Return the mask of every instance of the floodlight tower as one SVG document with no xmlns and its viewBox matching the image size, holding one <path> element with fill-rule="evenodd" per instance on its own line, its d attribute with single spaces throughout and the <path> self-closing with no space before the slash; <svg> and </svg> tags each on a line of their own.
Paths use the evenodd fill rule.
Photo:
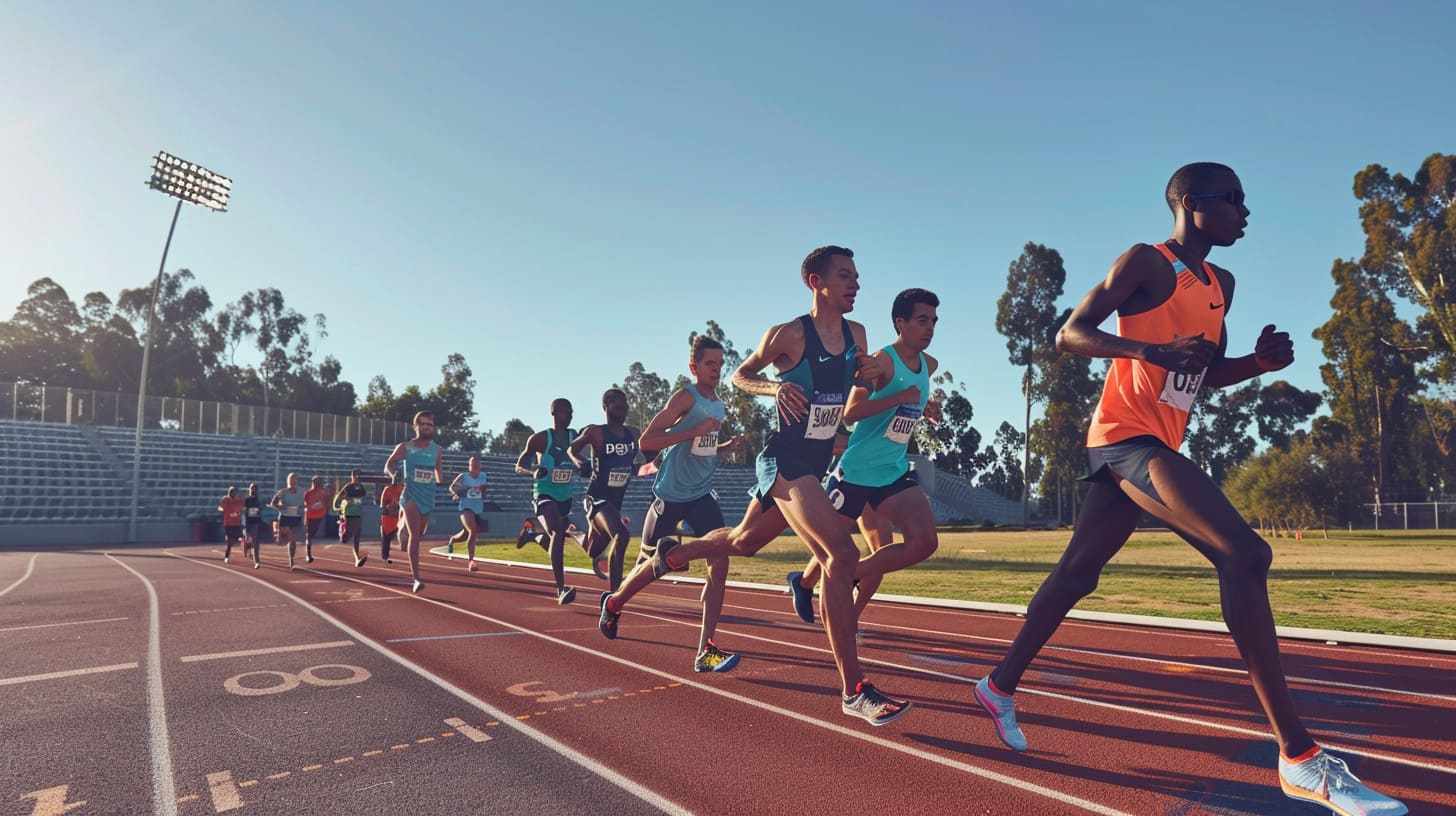
<svg viewBox="0 0 1456 816">
<path fill-rule="evenodd" d="M 154 332 L 155 310 L 168 252 L 183 202 L 192 203 L 216 212 L 225 212 L 231 186 L 231 180 L 194 163 L 188 162 L 165 152 L 159 152 L 154 158 L 153 173 L 146 186 L 178 199 L 151 294 L 138 391 L 136 429 L 133 458 L 131 506 L 128 529 L 128 542 L 136 542 L 139 496 L 142 432 L 150 353 Z"/>
</svg>

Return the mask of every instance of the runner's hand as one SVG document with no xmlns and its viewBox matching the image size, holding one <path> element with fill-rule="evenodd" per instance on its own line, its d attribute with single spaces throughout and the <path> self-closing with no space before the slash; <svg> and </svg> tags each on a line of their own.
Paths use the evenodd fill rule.
<svg viewBox="0 0 1456 816">
<path fill-rule="evenodd" d="M 874 383 L 879 382 L 880 378 L 885 375 L 884 364 L 880 358 L 857 350 L 856 355 L 856 374 L 855 379 L 864 383 Z"/>
<path fill-rule="evenodd" d="M 1145 361 L 1171 371 L 1190 374 L 1202 372 L 1212 360 L 1218 349 L 1218 345 L 1204 337 L 1203 332 L 1195 336 L 1181 337 L 1165 344 L 1149 346 L 1145 355 Z"/>
<path fill-rule="evenodd" d="M 692 428 L 691 432 L 694 437 L 701 436 L 717 431 L 721 425 L 721 421 L 713 417 L 706 417 Z"/>
<path fill-rule="evenodd" d="M 808 401 L 798 385 L 791 382 L 781 381 L 778 385 L 775 396 L 778 413 L 785 423 L 790 423 L 807 414 L 808 410 Z"/>
<path fill-rule="evenodd" d="M 549 471 L 543 466 L 538 465 L 533 472 L 533 477 L 536 479 L 544 479 L 549 475 Z"/>
<path fill-rule="evenodd" d="M 897 394 L 899 402 L 903 404 L 919 404 L 921 397 L 920 388 L 916 385 L 911 385 Z"/>
<path fill-rule="evenodd" d="M 720 450 L 725 450 L 729 452 L 739 452 L 744 448 L 745 442 L 744 436 L 740 434 L 736 434 L 720 446 Z"/>
<path fill-rule="evenodd" d="M 1292 342 L 1288 332 L 1278 331 L 1273 323 L 1265 326 L 1256 342 L 1254 354 L 1256 364 L 1264 371 L 1274 371 L 1282 369 L 1292 364 L 1294 357 Z"/>
</svg>

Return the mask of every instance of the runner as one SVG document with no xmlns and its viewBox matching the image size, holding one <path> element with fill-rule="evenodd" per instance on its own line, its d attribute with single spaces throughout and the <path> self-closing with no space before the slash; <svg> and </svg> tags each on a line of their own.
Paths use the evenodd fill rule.
<svg viewBox="0 0 1456 816">
<path fill-rule="evenodd" d="M 477 535 L 486 524 L 484 517 L 484 498 L 486 490 L 487 476 L 481 469 L 481 461 L 479 455 L 473 455 L 469 458 L 467 471 L 458 474 L 449 487 L 451 495 L 457 499 L 468 558 L 466 569 L 471 572 L 477 571 L 478 567 L 475 560 L 475 551 Z M 456 537 L 450 539 L 451 557 L 453 557 L 453 548 Z"/>
<path fill-rule="evenodd" d="M 628 411 L 626 393 L 614 387 L 603 394 L 602 403 L 607 422 L 603 425 L 589 425 L 568 445 L 568 455 L 584 477 L 590 478 L 582 509 L 586 516 L 587 534 L 581 544 L 594 566 L 594 571 L 600 572 L 599 562 L 610 545 L 609 585 L 613 590 L 621 584 L 624 560 L 632 536 L 621 513 L 623 499 L 640 457 L 637 429 L 624 425 Z M 593 452 L 592 463 L 582 459 L 581 452 L 590 446 Z"/>
<path fill-rule="evenodd" d="M 244 539 L 244 557 L 251 551 L 253 556 L 255 569 L 260 566 L 260 557 L 258 544 L 262 527 L 261 504 L 256 483 L 250 483 L 248 487 L 248 495 L 244 498 L 246 535 Z"/>
<path fill-rule="evenodd" d="M 939 403 L 928 403 L 930 379 L 938 367 L 935 359 L 924 353 L 934 336 L 939 298 L 925 289 L 906 289 L 897 295 L 890 310 L 897 340 L 876 353 L 884 373 L 877 381 L 852 388 L 845 412 L 845 421 L 857 423 L 835 473 L 825 484 L 829 497 L 849 527 L 858 519 L 863 533 L 870 545 L 871 555 L 860 561 L 856 569 L 856 622 L 886 573 L 916 564 L 934 553 L 938 545 L 933 509 L 911 471 L 906 451 L 915 427 L 923 414 L 938 418 Z M 812 558 L 804 570 L 787 575 L 796 613 L 808 623 L 814 623 L 812 592 L 822 570 L 817 560 Z M 891 530 L 901 529 L 905 541 L 892 544 Z"/>
<path fill-rule="evenodd" d="M 230 563 L 230 552 L 234 542 L 244 540 L 243 516 L 245 509 L 245 500 L 237 496 L 237 491 L 235 487 L 229 486 L 219 504 L 218 509 L 223 515 L 223 525 L 225 544 L 224 563 Z"/>
<path fill-rule="evenodd" d="M 330 499 L 329 492 L 323 487 L 324 479 L 320 476 L 314 476 L 311 480 L 311 488 L 306 491 L 304 496 L 306 524 L 305 529 L 305 563 L 312 563 L 314 559 L 311 553 L 311 548 L 314 537 L 321 532 L 328 508 Z"/>
<path fill-rule="evenodd" d="M 554 427 L 535 433 L 530 437 L 515 466 L 516 473 L 533 475 L 533 508 L 537 524 L 546 536 L 546 545 L 550 556 L 558 605 L 570 604 L 575 596 L 575 589 L 564 585 L 564 549 L 572 495 L 571 483 L 577 472 L 568 453 L 568 447 L 575 434 L 569 427 L 573 413 L 570 401 L 559 397 L 550 404 Z M 518 547 L 524 543 L 518 539 Z"/>
<path fill-rule="evenodd" d="M 1201 386 L 1223 387 L 1289 366 L 1294 358 L 1290 336 L 1268 324 L 1257 338 L 1252 354 L 1229 359 L 1224 321 L 1234 293 L 1234 276 L 1205 260 L 1213 246 L 1230 246 L 1243 236 L 1249 214 L 1239 177 L 1224 164 L 1198 163 L 1179 168 L 1166 187 L 1166 201 L 1176 217 L 1172 236 L 1163 244 L 1136 244 L 1116 261 L 1108 275 L 1083 298 L 1056 337 L 1059 350 L 1113 361 L 1087 437 L 1091 486 L 1064 555 L 1032 599 L 1023 626 L 1002 662 L 977 684 L 974 697 L 992 716 L 999 738 L 1013 750 L 1026 751 L 1027 742 L 1017 723 L 1012 698 L 1027 667 L 1073 606 L 1095 588 L 1102 569 L 1127 540 L 1144 511 L 1168 525 L 1210 561 L 1218 572 L 1223 615 L 1280 748 L 1278 779 L 1290 798 L 1318 803 L 1342 814 L 1405 814 L 1406 806 L 1363 785 L 1341 761 L 1318 747 L 1297 714 L 1286 681 L 1266 588 L 1273 550 L 1242 518 L 1218 487 L 1195 463 L 1179 454 L 1189 412 Z M 1117 335 L 1097 328 L 1116 311 Z"/>
<path fill-rule="evenodd" d="M 444 480 L 441 470 L 442 450 L 434 440 L 434 418 L 430 411 L 420 411 L 413 417 L 414 439 L 399 443 L 385 462 L 384 473 L 393 477 L 395 463 L 401 463 L 401 474 L 404 485 L 400 511 L 403 520 L 401 545 L 408 553 L 413 582 L 411 591 L 419 593 L 424 587 L 419 568 L 419 558 L 430 515 L 434 507 L 436 486 Z"/>
<path fill-rule="evenodd" d="M 382 487 L 379 494 L 379 505 L 381 509 L 381 557 L 385 564 L 393 564 L 390 555 L 391 545 L 397 534 L 399 518 L 399 504 L 403 494 L 404 487 L 400 474 L 396 472 L 390 475 L 390 483 Z"/>
<path fill-rule="evenodd" d="M 344 540 L 352 545 L 356 568 L 362 567 L 367 560 L 367 556 L 360 553 L 360 540 L 362 529 L 362 516 L 364 500 L 367 496 L 367 488 L 360 481 L 360 471 L 356 469 L 350 472 L 350 481 L 343 485 L 335 496 L 332 505 L 342 518 L 344 525 Z"/>
<path fill-rule="evenodd" d="M 286 544 L 288 549 L 288 560 L 290 572 L 295 566 L 295 537 L 303 525 L 304 503 L 304 491 L 299 490 L 297 473 L 288 473 L 286 481 L 286 487 L 275 494 L 269 505 L 280 514 L 274 524 L 274 539 L 280 544 Z"/>
<path fill-rule="evenodd" d="M 641 446 L 665 451 L 653 485 L 654 499 L 645 518 L 637 564 L 651 559 L 662 536 L 677 535 L 679 525 L 685 521 L 695 534 L 702 535 L 724 526 L 724 519 L 712 484 L 720 453 L 742 450 L 743 438 L 740 434 L 721 442 L 717 436 L 726 413 L 717 392 L 723 364 L 722 344 L 702 334 L 694 338 L 689 365 L 694 383 L 675 392 L 642 432 Z M 717 554 L 705 558 L 709 576 L 702 591 L 702 623 L 694 671 L 726 672 L 735 667 L 741 656 L 721 650 L 713 641 L 720 615 L 729 562 L 728 555 Z"/>
<path fill-rule="evenodd" d="M 826 629 L 842 682 L 841 711 L 881 726 L 909 712 L 912 704 L 885 696 L 864 678 L 856 650 L 852 584 L 859 552 L 820 484 L 830 462 L 833 444 L 853 377 L 872 382 L 881 376 L 882 363 L 861 351 L 866 345 L 864 327 L 843 317 L 853 309 L 860 283 L 851 250 L 827 245 L 808 254 L 801 268 L 801 279 L 814 292 L 811 313 L 768 329 L 756 350 L 734 371 L 734 385 L 754 395 L 775 397 L 780 425 L 758 457 L 759 482 L 739 527 L 718 529 L 701 539 L 680 543 L 672 537 L 660 538 L 653 559 L 635 569 L 617 592 L 602 595 L 598 628 L 609 638 L 614 638 L 624 603 L 659 576 L 686 567 L 690 561 L 714 555 L 753 555 L 788 525 L 824 564 L 823 595 Z M 759 374 L 772 363 L 782 379 L 772 382 Z"/>
</svg>

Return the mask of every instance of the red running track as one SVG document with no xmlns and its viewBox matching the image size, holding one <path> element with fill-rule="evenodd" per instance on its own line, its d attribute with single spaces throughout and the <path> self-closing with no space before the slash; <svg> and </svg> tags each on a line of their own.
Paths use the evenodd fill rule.
<svg viewBox="0 0 1456 816">
<path fill-rule="evenodd" d="M 433 554 L 424 559 L 426 591 L 412 596 L 406 565 L 370 562 L 358 570 L 342 545 L 318 547 L 316 563 L 289 574 L 278 551 L 265 546 L 265 568 L 220 564 L 220 549 L 205 545 L 170 548 L 168 554 L 214 567 L 217 581 L 263 580 L 412 664 L 614 771 L 686 812 L 709 814 L 840 812 L 1022 814 L 1317 814 L 1327 811 L 1284 798 L 1273 773 L 1277 752 L 1228 636 L 1075 621 L 1066 623 L 1027 674 L 1017 700 L 1031 750 L 1019 755 L 1001 746 L 988 719 L 971 700 L 971 685 L 998 660 L 1021 623 L 1016 616 L 886 603 L 872 604 L 864 616 L 861 656 L 872 679 L 889 693 L 914 700 L 916 709 L 892 725 L 877 729 L 839 713 L 837 679 L 822 630 L 799 622 L 784 593 L 730 588 L 716 642 L 744 656 L 737 669 L 723 675 L 692 672 L 699 612 L 697 583 L 660 581 L 634 601 L 612 642 L 596 631 L 598 580 L 573 572 L 579 599 L 567 607 L 556 606 L 547 570 L 485 562 L 476 574 Z M 1413 814 L 1456 814 L 1456 655 L 1285 641 L 1285 664 L 1300 710 L 1320 740 L 1345 758 L 1361 778 L 1406 802 Z M 580 812 L 599 812 L 588 800 Z"/>
</svg>

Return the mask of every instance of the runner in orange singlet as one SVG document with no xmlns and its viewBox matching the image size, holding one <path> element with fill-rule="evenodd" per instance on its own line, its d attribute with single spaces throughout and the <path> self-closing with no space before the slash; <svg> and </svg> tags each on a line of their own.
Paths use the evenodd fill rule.
<svg viewBox="0 0 1456 816">
<path fill-rule="evenodd" d="M 1228 358 L 1224 319 L 1234 295 L 1234 276 L 1204 260 L 1214 246 L 1229 246 L 1243 236 L 1249 213 L 1238 176 L 1224 164 L 1198 163 L 1179 168 L 1167 185 L 1166 199 L 1175 216 L 1173 235 L 1162 245 L 1137 244 L 1117 259 L 1107 277 L 1082 299 L 1056 338 L 1060 350 L 1113 361 L 1087 437 L 1091 485 L 1066 552 L 1029 604 L 1025 622 L 1002 662 L 975 686 L 976 700 L 992 716 L 1001 741 L 1020 752 L 1028 747 L 1016 720 L 1012 697 L 1026 668 L 1075 604 L 1095 589 L 1104 566 L 1129 538 L 1143 512 L 1163 521 L 1209 560 L 1218 572 L 1223 615 L 1279 745 L 1278 778 L 1288 797 L 1319 803 L 1342 814 L 1406 814 L 1404 805 L 1363 785 L 1341 761 L 1317 746 L 1297 714 L 1287 686 L 1267 591 L 1272 548 L 1250 527 L 1207 474 L 1178 452 L 1199 387 L 1223 387 L 1287 367 L 1294 359 L 1289 335 L 1266 325 L 1249 356 Z M 1115 336 L 1098 328 L 1115 311 L 1118 315 Z"/>
</svg>

